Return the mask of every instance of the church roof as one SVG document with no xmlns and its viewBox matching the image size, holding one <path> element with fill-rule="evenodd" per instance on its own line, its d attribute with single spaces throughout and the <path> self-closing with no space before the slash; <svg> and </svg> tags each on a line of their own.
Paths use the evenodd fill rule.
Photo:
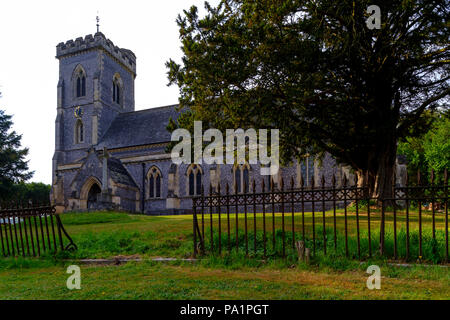
<svg viewBox="0 0 450 320">
<path fill-rule="evenodd" d="M 137 111 L 124 113 L 119 114 L 114 120 L 99 142 L 99 146 L 104 146 L 110 149 L 159 143 L 170 142 L 171 138 L 171 133 L 166 129 L 170 116 L 175 122 L 181 112 L 175 111 L 176 104 L 168 106 Z"/>
<path fill-rule="evenodd" d="M 133 187 L 137 187 L 136 183 L 134 181 L 119 159 L 113 158 L 108 158 L 107 163 L 108 169 L 111 177 L 114 182 Z"/>
</svg>

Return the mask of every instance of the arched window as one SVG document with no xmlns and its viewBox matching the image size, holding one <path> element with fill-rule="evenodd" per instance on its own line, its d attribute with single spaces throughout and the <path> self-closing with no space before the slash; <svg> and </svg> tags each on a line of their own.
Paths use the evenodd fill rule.
<svg viewBox="0 0 450 320">
<path fill-rule="evenodd" d="M 234 174 L 235 180 L 234 182 L 235 192 L 240 193 L 241 191 L 241 172 L 237 167 L 233 170 L 235 171 Z"/>
<path fill-rule="evenodd" d="M 240 165 L 236 165 L 233 167 L 234 173 L 234 180 L 235 192 L 240 193 L 241 193 L 243 189 L 244 191 L 248 193 L 250 189 L 250 181 L 249 177 L 250 167 L 246 162 L 246 164 Z"/>
<path fill-rule="evenodd" d="M 148 197 L 151 198 L 160 198 L 161 196 L 161 173 L 159 169 L 154 166 L 149 169 L 147 176 L 148 182 Z"/>
<path fill-rule="evenodd" d="M 73 80 L 75 84 L 74 89 L 74 94 L 77 98 L 86 96 L 86 74 L 84 70 L 81 65 L 79 65 L 75 68 L 74 73 L 74 75 Z"/>
<path fill-rule="evenodd" d="M 156 196 L 157 198 L 161 197 L 161 176 L 159 175 L 157 175 L 156 180 L 156 187 L 155 185 L 156 191 L 155 189 Z"/>
<path fill-rule="evenodd" d="M 301 162 L 301 178 L 303 179 L 304 185 L 305 187 L 311 185 L 311 179 L 314 178 L 314 158 L 313 156 L 305 158 L 306 159 Z"/>
<path fill-rule="evenodd" d="M 196 176 L 196 194 L 199 195 L 200 195 L 202 190 L 201 189 L 202 185 L 201 172 L 199 171 L 197 171 Z"/>
<path fill-rule="evenodd" d="M 122 106 L 123 96 L 123 83 L 119 74 L 117 73 L 116 73 L 113 79 L 112 86 L 112 93 L 113 101 L 121 106 Z"/>
<path fill-rule="evenodd" d="M 265 179 L 266 179 L 265 183 L 265 187 L 266 191 L 271 191 L 272 189 L 272 179 L 273 179 L 271 175 L 267 175 Z"/>
<path fill-rule="evenodd" d="M 79 119 L 78 119 L 75 126 L 75 142 L 78 143 L 83 143 L 84 141 L 84 129 L 83 122 Z"/>
<path fill-rule="evenodd" d="M 246 193 L 250 192 L 249 191 L 249 183 L 250 185 L 249 176 L 249 170 L 247 166 L 246 165 L 242 171 L 244 187 Z"/>
<path fill-rule="evenodd" d="M 194 164 L 189 167 L 187 171 L 188 181 L 188 194 L 192 196 L 195 195 L 199 195 L 201 194 L 202 184 L 202 174 L 203 174 L 200 166 Z"/>
<path fill-rule="evenodd" d="M 195 186 L 194 173 L 192 170 L 189 174 L 189 195 L 194 195 Z"/>
</svg>

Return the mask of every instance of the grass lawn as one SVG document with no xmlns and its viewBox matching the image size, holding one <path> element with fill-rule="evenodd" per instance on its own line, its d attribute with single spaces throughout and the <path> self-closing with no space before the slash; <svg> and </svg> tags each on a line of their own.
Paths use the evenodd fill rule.
<svg viewBox="0 0 450 320">
<path fill-rule="evenodd" d="M 84 213 L 80 214 L 66 214 L 62 216 L 65 227 L 80 249 L 73 253 L 59 254 L 56 259 L 49 256 L 40 259 L 0 258 L 0 299 L 450 299 L 450 273 L 448 267 L 432 266 L 395 267 L 378 258 L 361 263 L 356 260 L 347 259 L 329 253 L 327 257 L 318 253 L 309 266 L 295 261 L 293 255 L 285 259 L 273 257 L 263 261 L 259 259 L 248 259 L 241 254 L 207 256 L 197 263 L 177 262 L 165 263 L 149 261 L 135 263 L 131 262 L 120 266 L 81 265 L 82 289 L 71 291 L 66 288 L 67 266 L 75 263 L 63 259 L 104 258 L 120 255 L 138 255 L 144 259 L 155 257 L 171 257 L 184 258 L 192 256 L 192 216 L 147 216 L 118 213 Z M 378 264 L 381 268 L 381 290 L 368 290 L 365 285 L 368 275 L 365 271 L 369 264 Z M 354 216 L 349 218 L 349 233 L 354 233 Z M 440 215 L 437 219 L 438 228 L 443 228 Z M 342 226 L 342 215 L 338 214 L 338 226 Z M 280 223 L 281 216 L 277 215 L 276 224 Z M 307 233 L 311 233 L 309 223 L 306 227 Z M 311 221 L 310 212 L 305 216 Z M 378 220 L 374 215 L 374 227 Z M 258 215 L 257 227 L 261 222 Z M 423 219 L 430 219 L 427 213 Z M 216 218 L 212 225 L 219 223 Z M 360 221 L 362 228 L 364 216 Z M 296 224 L 295 228 L 302 228 Z"/>
</svg>

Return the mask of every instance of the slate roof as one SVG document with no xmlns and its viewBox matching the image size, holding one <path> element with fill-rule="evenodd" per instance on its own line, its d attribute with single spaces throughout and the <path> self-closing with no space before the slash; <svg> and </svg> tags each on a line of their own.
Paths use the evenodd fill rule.
<svg viewBox="0 0 450 320">
<path fill-rule="evenodd" d="M 177 119 L 180 113 L 175 110 L 176 105 L 161 107 L 119 114 L 114 120 L 106 132 L 100 140 L 99 146 L 105 146 L 109 149 L 166 142 L 170 142 L 171 138 L 171 134 L 166 129 L 170 116 L 173 120 Z"/>
<path fill-rule="evenodd" d="M 112 158 L 108 158 L 107 163 L 108 168 L 109 172 L 111 178 L 114 182 L 133 187 L 137 187 L 136 183 L 134 181 L 119 159 L 111 157 Z"/>
</svg>

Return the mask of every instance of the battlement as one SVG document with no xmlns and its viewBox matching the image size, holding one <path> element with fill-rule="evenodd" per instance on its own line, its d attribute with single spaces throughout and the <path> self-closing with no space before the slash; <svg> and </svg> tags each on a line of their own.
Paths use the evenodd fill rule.
<svg viewBox="0 0 450 320">
<path fill-rule="evenodd" d="M 103 33 L 98 32 L 94 35 L 86 35 L 84 39 L 80 37 L 74 40 L 70 40 L 64 43 L 64 42 L 59 43 L 56 47 L 56 57 L 60 59 L 67 55 L 74 54 L 78 52 L 83 51 L 89 50 L 95 48 L 101 48 L 109 53 L 123 64 L 128 68 L 136 75 L 136 57 L 134 53 L 130 50 L 122 48 L 115 46 L 113 42 L 105 37 Z"/>
</svg>

